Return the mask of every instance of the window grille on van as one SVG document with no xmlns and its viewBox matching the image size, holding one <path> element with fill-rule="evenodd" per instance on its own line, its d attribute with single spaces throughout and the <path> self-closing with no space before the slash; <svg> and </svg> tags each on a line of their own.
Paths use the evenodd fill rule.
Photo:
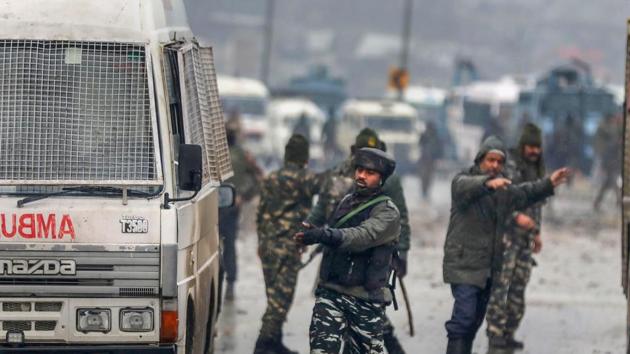
<svg viewBox="0 0 630 354">
<path fill-rule="evenodd" d="M 151 114 L 150 78 L 147 74 L 148 59 L 144 44 L 38 40 L 0 40 L 0 184 L 16 185 L 33 184 L 84 184 L 153 185 L 162 183 L 156 148 L 156 123 Z"/>
<path fill-rule="evenodd" d="M 218 93 L 212 49 L 207 47 L 200 47 L 195 43 L 184 46 L 181 50 L 183 61 L 183 82 L 184 86 L 183 93 L 184 126 L 187 143 L 201 145 L 204 163 L 203 174 L 203 182 L 220 183 L 232 175 L 231 165 L 224 123 L 223 112 Z"/>
</svg>

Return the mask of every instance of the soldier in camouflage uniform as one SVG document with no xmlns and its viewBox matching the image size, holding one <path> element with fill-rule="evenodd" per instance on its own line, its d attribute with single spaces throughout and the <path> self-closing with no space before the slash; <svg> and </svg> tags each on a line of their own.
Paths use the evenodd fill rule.
<svg viewBox="0 0 630 354">
<path fill-rule="evenodd" d="M 233 300 L 234 296 L 234 284 L 237 279 L 237 263 L 236 240 L 238 234 L 240 213 L 243 204 L 251 200 L 258 194 L 259 182 L 262 176 L 262 172 L 251 155 L 244 149 L 239 142 L 240 126 L 238 115 L 232 115 L 226 125 L 226 130 L 230 156 L 234 174 L 227 182 L 234 185 L 236 192 L 235 206 L 219 209 L 219 233 L 222 239 L 223 247 L 223 264 L 227 283 L 225 295 L 226 300 Z"/>
<path fill-rule="evenodd" d="M 357 136 L 354 144 L 351 148 L 352 155 L 337 166 L 325 173 L 325 177 L 317 204 L 313 208 L 307 220 L 308 224 L 320 227 L 325 225 L 330 218 L 334 209 L 341 200 L 350 190 L 353 184 L 354 171 L 353 164 L 353 153 L 364 147 L 377 148 L 385 151 L 385 146 L 374 130 L 365 127 Z M 383 189 L 383 194 L 389 197 L 399 210 L 401 230 L 398 243 L 397 274 L 403 278 L 407 272 L 407 254 L 410 247 L 410 230 L 407 207 L 402 187 L 400 176 L 394 173 L 385 182 Z M 403 354 L 404 350 L 394 333 L 394 328 L 387 316 L 385 316 L 384 335 L 385 344 L 389 354 Z"/>
<path fill-rule="evenodd" d="M 309 158 L 309 143 L 305 137 L 295 133 L 289 140 L 285 148 L 284 166 L 263 179 L 257 216 L 258 250 L 262 265 L 267 297 L 267 307 L 262 319 L 262 325 L 254 353 L 272 353 L 276 354 L 295 353 L 284 346 L 282 342 L 282 328 L 293 300 L 300 263 L 301 248 L 293 241 L 292 236 L 299 231 L 299 224 L 308 215 L 313 199 L 319 188 L 317 176 L 305 168 Z"/>
<path fill-rule="evenodd" d="M 324 245 L 324 253 L 319 275 L 319 281 L 310 329 L 310 346 L 312 354 L 339 353 L 343 340 L 349 353 L 384 353 L 383 331 L 385 307 L 391 300 L 391 291 L 387 287 L 390 276 L 393 257 L 400 232 L 400 222 L 398 210 L 389 197 L 383 195 L 382 186 L 395 168 L 395 161 L 380 149 L 364 148 L 356 152 L 354 161 L 355 167 L 355 184 L 351 193 L 345 196 L 334 212 L 329 224 L 333 228 L 312 228 L 295 235 L 296 242 L 307 245 L 319 243 Z"/>
<path fill-rule="evenodd" d="M 524 314 L 525 306 L 525 289 L 529 280 L 533 264 L 532 252 L 536 253 L 540 251 L 542 244 L 540 237 L 540 228 L 542 217 L 542 203 L 537 203 L 524 210 L 514 212 L 507 231 L 504 236 L 504 248 L 502 268 L 500 274 L 493 285 L 487 313 L 487 331 L 490 348 L 511 349 L 523 349 L 523 343 L 514 339 L 514 334 L 517 329 Z M 506 172 L 513 184 L 535 181 L 543 178 L 545 174 L 545 169 L 542 157 L 542 135 L 540 129 L 531 122 L 524 126 L 517 148 L 510 151 L 508 161 L 506 165 Z"/>
</svg>

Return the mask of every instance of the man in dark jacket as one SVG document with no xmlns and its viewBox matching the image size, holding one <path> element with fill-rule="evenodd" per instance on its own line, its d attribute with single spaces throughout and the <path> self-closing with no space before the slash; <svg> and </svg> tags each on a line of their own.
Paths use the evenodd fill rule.
<svg viewBox="0 0 630 354">
<path fill-rule="evenodd" d="M 569 171 L 565 168 L 557 170 L 548 178 L 533 182 L 514 185 L 502 173 L 506 155 L 506 151 L 501 140 L 491 135 L 482 144 L 473 166 L 455 176 L 452 183 L 452 203 L 450 220 L 444 248 L 443 273 L 445 283 L 450 284 L 455 301 L 451 319 L 445 323 L 449 340 L 446 354 L 469 354 L 477 331 L 482 324 L 490 294 L 493 276 L 500 270 L 502 262 L 503 236 L 508 220 L 513 217 L 513 212 L 543 200 L 553 194 L 554 187 L 566 181 Z"/>
<path fill-rule="evenodd" d="M 494 281 L 487 312 L 489 347 L 503 349 L 523 349 L 523 343 L 514 339 L 514 335 L 524 314 L 525 306 L 525 289 L 529 280 L 534 261 L 531 254 L 539 252 L 542 246 L 540 235 L 542 216 L 542 203 L 537 203 L 523 210 L 513 213 L 513 217 L 510 221 L 504 239 L 504 248 L 502 269 L 498 278 Z M 542 156 L 542 134 L 540 129 L 532 123 L 527 123 L 524 127 L 518 146 L 510 151 L 506 169 L 507 174 L 514 184 L 539 180 L 545 176 L 545 168 Z M 516 225 L 520 224 L 527 224 L 525 228 Z"/>
<path fill-rule="evenodd" d="M 319 281 L 310 329 L 310 340 L 311 354 L 338 353 L 344 338 L 350 353 L 382 353 L 384 349 L 383 330 L 386 303 L 391 303 L 391 293 L 387 286 L 391 271 L 392 261 L 400 231 L 400 216 L 398 210 L 389 197 L 383 195 L 382 186 L 395 168 L 395 161 L 383 151 L 372 148 L 363 148 L 355 153 L 355 185 L 351 194 L 346 195 L 336 209 L 329 224 L 332 228 L 312 228 L 294 236 L 297 243 L 308 245 L 321 242 L 325 247 L 319 277 Z"/>
</svg>

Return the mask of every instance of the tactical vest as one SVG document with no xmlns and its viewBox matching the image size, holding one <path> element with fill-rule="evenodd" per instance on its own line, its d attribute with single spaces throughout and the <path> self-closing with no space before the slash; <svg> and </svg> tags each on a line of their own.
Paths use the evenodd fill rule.
<svg viewBox="0 0 630 354">
<path fill-rule="evenodd" d="M 392 258 L 396 248 L 396 242 L 371 248 L 362 252 L 354 253 L 328 247 L 324 247 L 323 257 L 320 269 L 320 280 L 326 282 L 348 287 L 363 286 L 367 290 L 373 290 L 386 287 L 392 270 Z M 368 207 L 348 220 L 337 228 L 346 228 L 357 227 L 364 221 L 368 219 L 371 212 L 374 207 L 382 202 Z M 331 226 L 343 218 L 345 214 L 340 215 L 341 205 L 349 202 L 349 198 L 345 198 L 340 204 L 332 218 Z"/>
</svg>

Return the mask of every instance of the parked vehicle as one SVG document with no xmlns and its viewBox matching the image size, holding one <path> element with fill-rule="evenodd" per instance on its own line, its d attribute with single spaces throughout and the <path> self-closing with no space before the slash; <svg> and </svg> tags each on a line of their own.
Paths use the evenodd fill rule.
<svg viewBox="0 0 630 354">
<path fill-rule="evenodd" d="M 324 157 L 321 141 L 323 127 L 326 120 L 326 115 L 318 106 L 308 99 L 302 98 L 276 98 L 271 101 L 269 109 L 270 135 L 272 143 L 272 147 L 273 155 L 280 158 L 284 155 L 284 148 L 291 135 L 295 132 L 304 133 L 304 129 L 308 129 L 308 134 L 304 134 L 310 142 L 310 158 L 314 166 L 320 165 Z"/>
<path fill-rule="evenodd" d="M 456 148 L 457 145 L 453 138 L 452 133 L 449 129 L 446 113 L 446 106 L 447 90 L 428 86 L 412 85 L 405 89 L 402 97 L 404 101 L 410 104 L 417 110 L 420 121 L 424 123 L 432 122 L 436 128 L 444 149 L 442 158 L 446 160 L 453 160 L 457 159 Z M 392 99 L 397 98 L 398 92 L 394 90 L 389 90 L 385 96 Z"/>
<path fill-rule="evenodd" d="M 310 100 L 320 107 L 324 112 L 329 114 L 337 110 L 342 103 L 347 99 L 345 80 L 341 78 L 331 76 L 328 67 L 323 65 L 317 65 L 310 68 L 306 75 L 293 77 L 287 85 L 273 88 L 273 96 L 292 97 L 302 97 Z"/>
<path fill-rule="evenodd" d="M 570 125 L 579 126 L 582 136 L 580 143 L 571 147 L 575 165 L 570 167 L 581 170 L 584 174 L 589 174 L 594 157 L 594 152 L 591 141 L 601 120 L 605 115 L 617 111 L 619 107 L 612 92 L 606 87 L 596 82 L 592 76 L 590 66 L 586 63 L 579 60 L 574 60 L 568 63 L 553 68 L 538 79 L 535 85 L 529 90 L 523 90 L 519 96 L 516 117 L 521 119 L 525 117 L 541 126 L 544 132 L 548 135 L 554 134 Z M 579 150 L 572 150 L 578 146 Z"/>
<path fill-rule="evenodd" d="M 270 97 L 268 89 L 261 81 L 249 78 L 220 75 L 217 77 L 220 97 L 227 118 L 229 119 L 231 115 L 239 115 L 241 126 L 241 136 L 245 147 L 264 163 L 271 155 L 272 151 L 272 140 L 269 135 L 270 131 L 270 127 L 268 117 L 268 108 Z"/>
<path fill-rule="evenodd" d="M 233 189 L 219 185 L 232 174 L 215 76 L 212 49 L 197 42 L 188 26 L 183 1 L 106 0 L 7 0 L 0 9 L 0 69 L 3 73 L 0 95 L 0 351 L 40 352 L 89 353 L 211 353 L 220 302 L 221 286 L 217 208 L 221 202 L 229 206 L 233 200 Z"/>
<path fill-rule="evenodd" d="M 361 129 L 368 127 L 374 129 L 382 140 L 387 144 L 387 151 L 393 154 L 397 161 L 398 170 L 402 172 L 408 172 L 413 169 L 420 156 L 419 141 L 420 135 L 424 130 L 424 123 L 419 120 L 417 112 L 412 106 L 407 103 L 388 100 L 365 100 L 353 99 L 345 102 L 340 109 L 340 118 L 337 130 L 337 137 L 338 145 L 349 152 L 349 147 L 354 143 L 354 139 Z"/>
<path fill-rule="evenodd" d="M 499 135 L 506 140 L 514 115 L 514 110 L 520 90 L 520 86 L 512 77 L 504 77 L 497 81 L 473 81 L 465 85 L 453 87 L 446 97 L 445 108 L 447 125 L 455 143 L 458 160 L 465 163 L 473 159 L 484 136 L 490 134 Z"/>
</svg>

